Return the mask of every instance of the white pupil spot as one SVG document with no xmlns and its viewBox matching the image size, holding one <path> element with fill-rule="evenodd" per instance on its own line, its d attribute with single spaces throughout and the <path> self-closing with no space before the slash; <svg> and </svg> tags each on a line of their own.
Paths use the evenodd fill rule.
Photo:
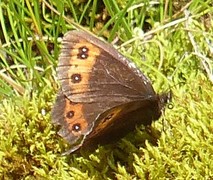
<svg viewBox="0 0 213 180">
<path fill-rule="evenodd" d="M 78 124 L 74 124 L 73 127 L 73 131 L 77 132 L 81 130 L 80 124 L 76 123 Z"/>
<path fill-rule="evenodd" d="M 82 48 L 82 52 L 87 52 L 87 48 Z"/>
<path fill-rule="evenodd" d="M 75 128 L 76 132 L 77 131 L 81 128 L 80 127 L 76 125 Z"/>
<path fill-rule="evenodd" d="M 77 81 L 80 79 L 79 76 L 76 76 L 73 78 Z"/>
<path fill-rule="evenodd" d="M 86 55 L 84 54 L 81 55 L 82 58 L 86 58 Z"/>
</svg>

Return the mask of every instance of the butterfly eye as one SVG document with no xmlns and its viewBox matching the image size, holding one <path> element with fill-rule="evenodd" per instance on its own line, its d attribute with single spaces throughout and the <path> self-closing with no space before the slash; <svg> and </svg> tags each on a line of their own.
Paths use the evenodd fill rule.
<svg viewBox="0 0 213 180">
<path fill-rule="evenodd" d="M 79 132 L 81 129 L 81 125 L 78 123 L 77 123 L 72 126 L 72 130 L 75 132 Z"/>
<path fill-rule="evenodd" d="M 86 58 L 90 55 L 88 55 L 89 49 L 85 46 L 79 48 L 79 52 L 77 56 L 79 59 L 88 59 Z"/>
<path fill-rule="evenodd" d="M 82 79 L 81 74 L 73 74 L 71 77 L 71 82 L 74 83 L 79 83 Z"/>
<path fill-rule="evenodd" d="M 72 110 L 70 111 L 66 114 L 67 119 L 68 117 L 70 120 L 73 116 L 74 118 L 74 111 Z"/>
</svg>

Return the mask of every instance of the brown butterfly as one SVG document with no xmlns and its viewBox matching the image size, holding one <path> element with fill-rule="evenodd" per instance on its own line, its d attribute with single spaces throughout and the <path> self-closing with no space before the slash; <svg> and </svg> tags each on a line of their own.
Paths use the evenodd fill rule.
<svg viewBox="0 0 213 180">
<path fill-rule="evenodd" d="M 159 119 L 166 103 L 170 100 L 170 93 L 165 93 L 161 95 L 156 94 L 149 80 L 132 62 L 122 55 L 112 46 L 102 41 L 86 32 L 74 30 L 66 33 L 63 39 L 61 52 L 57 69 L 58 79 L 61 84 L 61 89 L 58 93 L 52 113 L 53 123 L 61 126 L 59 134 L 73 146 L 67 153 L 71 153 L 83 146 L 83 147 L 95 144 L 105 144 L 116 140 L 124 136 L 131 131 L 135 129 L 135 126 L 140 124 L 149 125 L 155 120 Z"/>
</svg>

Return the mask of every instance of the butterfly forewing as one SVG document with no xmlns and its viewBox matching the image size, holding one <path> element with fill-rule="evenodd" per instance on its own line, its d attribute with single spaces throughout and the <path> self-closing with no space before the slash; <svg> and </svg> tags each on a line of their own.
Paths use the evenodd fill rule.
<svg viewBox="0 0 213 180">
<path fill-rule="evenodd" d="M 116 106 L 119 102 L 122 103 L 145 98 L 149 95 L 154 95 L 155 93 L 149 80 L 133 65 L 130 66 L 131 62 L 115 50 L 112 46 L 105 43 L 87 33 L 80 31 L 71 31 L 66 34 L 62 43 L 62 52 L 59 58 L 59 64 L 58 69 L 59 79 L 62 84 L 62 90 L 64 93 L 70 100 L 82 102 L 96 102 L 111 101 L 112 106 L 114 101 Z"/>
</svg>

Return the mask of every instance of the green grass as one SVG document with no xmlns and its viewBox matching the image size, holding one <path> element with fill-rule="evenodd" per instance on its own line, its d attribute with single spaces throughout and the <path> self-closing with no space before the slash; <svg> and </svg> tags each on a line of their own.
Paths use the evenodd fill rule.
<svg viewBox="0 0 213 180">
<path fill-rule="evenodd" d="M 211 1 L 199 1 L 193 0 L 187 4 L 175 3 L 169 0 L 167 4 L 152 5 L 152 1 L 144 1 L 143 5 L 137 0 L 125 1 L 103 0 L 102 4 L 98 1 L 85 1 L 85 3 L 78 3 L 78 1 L 35 1 L 1 0 L 0 5 L 0 37 L 1 41 L 0 48 L 0 173 L 1 179 L 149 179 L 213 179 L 213 110 L 212 72 L 213 44 L 213 10 Z M 116 47 L 124 54 L 132 59 L 151 80 L 157 92 L 168 91 L 171 87 L 173 94 L 173 109 L 167 108 L 162 119 L 152 124 L 153 133 L 141 127 L 123 139 L 114 144 L 99 147 L 95 152 L 82 151 L 78 154 L 73 154 L 66 156 L 59 156 L 69 146 L 61 137 L 57 136 L 57 128 L 52 125 L 50 114 L 59 85 L 56 79 L 56 74 L 55 70 L 60 49 L 60 38 L 64 33 L 73 28 L 86 29 L 104 37 L 111 43 L 115 38 L 119 39 Z M 189 16 L 184 13 L 184 9 L 190 12 Z M 102 13 L 104 6 L 108 13 Z M 145 33 L 141 32 L 142 27 Z"/>
</svg>

